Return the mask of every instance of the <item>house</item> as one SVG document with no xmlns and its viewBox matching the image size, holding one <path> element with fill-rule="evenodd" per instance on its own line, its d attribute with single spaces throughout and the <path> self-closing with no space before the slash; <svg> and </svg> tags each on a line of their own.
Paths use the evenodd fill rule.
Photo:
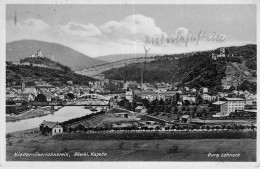
<svg viewBox="0 0 260 169">
<path fill-rule="evenodd" d="M 204 94 L 201 95 L 202 99 L 205 100 L 211 101 L 212 99 L 213 98 L 209 95 L 204 93 Z"/>
<path fill-rule="evenodd" d="M 18 97 L 16 96 L 18 95 L 14 94 L 9 93 L 11 94 L 6 94 L 6 100 L 13 100 Z"/>
<path fill-rule="evenodd" d="M 201 89 L 200 87 L 200 92 L 203 93 L 208 93 L 208 88 L 204 87 L 202 87 Z"/>
<path fill-rule="evenodd" d="M 132 101 L 133 101 L 134 96 L 134 92 L 130 90 L 125 92 L 127 93 L 125 95 L 127 100 Z"/>
<path fill-rule="evenodd" d="M 189 123 L 191 119 L 190 115 L 184 115 L 182 116 L 181 117 L 181 121 L 184 123 Z"/>
<path fill-rule="evenodd" d="M 69 85 L 73 85 L 73 81 L 67 81 L 68 86 Z"/>
<path fill-rule="evenodd" d="M 247 97 L 251 95 L 251 93 L 246 90 L 244 92 L 244 96 Z"/>
<path fill-rule="evenodd" d="M 231 91 L 235 94 L 238 94 L 238 91 L 236 90 Z"/>
<path fill-rule="evenodd" d="M 146 113 L 147 111 L 147 109 L 143 106 L 138 106 L 135 108 L 135 112 L 142 113 Z"/>
<path fill-rule="evenodd" d="M 189 87 L 184 87 L 185 91 L 189 91 L 190 90 Z"/>
<path fill-rule="evenodd" d="M 182 102 L 183 101 L 185 101 L 186 100 L 190 102 L 191 103 L 196 103 L 196 96 L 194 95 L 181 95 Z"/>
<path fill-rule="evenodd" d="M 47 102 L 51 102 L 52 100 L 52 95 L 47 93 L 44 94 L 46 97 Z"/>
<path fill-rule="evenodd" d="M 239 90 L 238 93 L 238 95 L 244 94 L 245 93 L 241 90 Z"/>
<path fill-rule="evenodd" d="M 194 93 L 198 90 L 196 88 L 193 88 L 189 91 Z"/>
<path fill-rule="evenodd" d="M 46 121 L 44 120 L 40 125 L 40 132 L 45 135 L 54 135 L 58 134 L 63 133 L 63 129 L 62 126 L 60 126 L 58 122 L 54 122 Z"/>
<path fill-rule="evenodd" d="M 256 95 L 251 95 L 247 97 L 246 96 L 245 103 L 247 105 L 252 105 L 256 104 Z"/>
<path fill-rule="evenodd" d="M 18 97 L 19 97 L 23 100 L 27 102 L 34 101 L 35 97 L 35 95 L 34 94 L 24 93 L 20 93 Z"/>
<path fill-rule="evenodd" d="M 25 88 L 21 91 L 22 93 L 31 94 L 37 95 L 37 89 L 34 87 L 29 87 Z"/>
<path fill-rule="evenodd" d="M 59 96 L 58 97 L 62 100 L 66 99 L 65 98 L 64 94 L 59 94 Z"/>
</svg>

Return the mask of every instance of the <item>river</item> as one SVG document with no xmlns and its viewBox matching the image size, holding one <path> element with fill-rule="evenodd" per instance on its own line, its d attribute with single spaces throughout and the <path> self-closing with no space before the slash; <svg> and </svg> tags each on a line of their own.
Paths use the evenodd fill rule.
<svg viewBox="0 0 260 169">
<path fill-rule="evenodd" d="M 74 106 L 76 107 L 70 106 L 66 107 L 64 107 L 60 109 L 53 114 L 49 114 L 44 116 L 27 119 L 17 121 L 13 122 L 6 122 L 6 132 L 12 132 L 30 129 L 38 127 L 44 120 L 48 121 L 57 122 L 62 122 L 70 119 L 87 115 L 93 113 L 93 112 L 88 109 L 84 109 L 84 107 L 82 107 Z"/>
</svg>

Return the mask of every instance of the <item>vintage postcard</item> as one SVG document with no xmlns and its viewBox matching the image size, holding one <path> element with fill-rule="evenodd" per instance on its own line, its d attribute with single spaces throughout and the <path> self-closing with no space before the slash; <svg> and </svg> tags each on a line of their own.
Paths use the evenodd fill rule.
<svg viewBox="0 0 260 169">
<path fill-rule="evenodd" d="M 95 1 L 49 0 L 45 2 L 4 0 L 1 4 L 1 80 L 2 111 L 1 134 L 1 162 L 3 166 L 73 166 L 79 164 L 90 167 L 91 162 L 100 162 L 94 165 L 114 165 L 114 168 L 151 167 L 192 166 L 209 167 L 220 166 L 257 167 L 257 133 L 258 129 L 257 100 L 257 34 L 259 34 L 259 1 L 140 1 Z"/>
</svg>

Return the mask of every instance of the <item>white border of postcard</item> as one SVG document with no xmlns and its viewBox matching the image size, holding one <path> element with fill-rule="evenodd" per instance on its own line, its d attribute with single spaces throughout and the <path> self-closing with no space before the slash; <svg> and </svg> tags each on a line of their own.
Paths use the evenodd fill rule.
<svg viewBox="0 0 260 169">
<path fill-rule="evenodd" d="M 6 159 L 5 122 L 5 73 L 6 31 L 6 26 L 5 28 L 6 20 L 6 4 L 64 4 L 68 5 L 73 4 L 246 4 L 257 4 L 257 44 L 259 44 L 260 16 L 260 12 L 259 8 L 260 4 L 260 0 L 94 0 L 45 0 L 41 1 L 37 0 L 0 0 L 0 27 L 1 31 L 0 36 L 0 56 L 0 64 L 1 72 L 0 70 L 1 84 L 0 92 L 1 94 L 1 108 L 0 121 L 1 144 L 0 149 L 1 153 L 0 155 L 1 159 L 0 166 L 5 167 L 31 167 L 35 168 L 48 167 L 63 167 L 61 168 L 68 167 L 101 168 L 112 169 L 119 168 L 123 169 L 124 168 L 130 169 L 135 168 L 213 168 L 254 168 L 260 166 L 259 161 L 259 157 L 258 153 L 259 141 L 257 141 L 257 162 L 195 162 L 197 161 L 189 162 L 161 162 L 157 161 L 153 162 L 109 162 L 87 162 L 89 161 L 81 162 L 66 162 L 68 161 L 60 162 L 7 162 Z M 259 140 L 259 129 L 257 135 L 257 140 Z M 260 51 L 260 47 L 258 45 L 256 50 Z M 259 60 L 257 58 L 257 65 L 260 65 Z M 257 115 L 257 122 L 259 125 L 259 118 Z M 259 89 L 259 82 L 256 87 Z M 257 106 L 259 109 L 259 101 Z M 258 68 L 257 72 L 260 73 Z M 258 95 L 258 101 L 259 99 L 259 93 Z"/>
</svg>

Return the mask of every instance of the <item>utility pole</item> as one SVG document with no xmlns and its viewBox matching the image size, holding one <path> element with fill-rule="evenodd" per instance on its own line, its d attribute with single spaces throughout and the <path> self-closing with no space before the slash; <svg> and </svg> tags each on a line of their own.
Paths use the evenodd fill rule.
<svg viewBox="0 0 260 169">
<path fill-rule="evenodd" d="M 144 68 L 145 66 L 147 53 L 149 52 L 150 48 L 148 49 L 146 49 L 145 45 L 143 45 L 145 52 L 145 61 L 143 63 L 141 71 L 141 89 L 143 89 L 144 75 Z"/>
</svg>

